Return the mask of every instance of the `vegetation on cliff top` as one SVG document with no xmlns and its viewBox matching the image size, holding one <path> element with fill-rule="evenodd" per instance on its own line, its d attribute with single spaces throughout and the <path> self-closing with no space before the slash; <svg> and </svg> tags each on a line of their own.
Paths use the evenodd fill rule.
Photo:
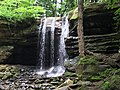
<svg viewBox="0 0 120 90">
<path fill-rule="evenodd" d="M 75 9 L 78 5 L 78 4 L 77 0 L 65 0 L 61 2 L 59 2 L 56 0 L 46 0 L 48 1 L 42 0 L 0 0 L 0 19 L 3 19 L 9 21 L 16 22 L 14 21 L 19 21 L 29 18 L 34 18 L 40 16 L 46 11 L 46 15 L 49 16 L 56 16 L 63 15 L 66 10 L 66 13 L 70 11 L 71 10 Z M 96 0 L 98 4 L 103 3 L 107 3 L 111 8 L 115 8 L 117 6 L 114 4 L 120 0 Z M 118 21 L 120 17 L 120 9 L 118 9 L 115 13 L 116 16 L 115 19 L 116 20 Z M 84 0 L 84 5 L 87 6 L 91 3 L 95 3 L 94 2 L 90 2 L 89 0 Z M 75 18 L 74 16 L 72 17 L 73 19 L 77 18 L 76 14 L 77 14 L 76 10 L 74 12 Z"/>
<path fill-rule="evenodd" d="M 91 3 L 85 2 L 84 5 L 84 10 L 86 10 L 86 8 L 91 8 L 92 5 L 92 8 L 97 9 L 98 8 L 99 10 L 101 4 L 102 5 L 103 3 L 103 7 L 101 8 L 105 8 L 109 10 L 109 9 L 113 9 L 116 8 L 116 10 L 114 14 L 117 16 L 113 18 L 116 20 L 119 18 L 120 18 L 120 6 L 118 4 L 118 0 L 112 0 L 112 3 L 110 0 L 106 1 L 108 0 L 101 0 L 101 2 L 99 3 Z M 75 9 L 70 11 L 69 10 L 70 20 L 75 19 L 79 18 L 78 17 L 78 8 Z"/>
<path fill-rule="evenodd" d="M 40 16 L 42 12 L 43 13 L 45 10 L 40 6 L 35 6 L 34 4 L 34 0 L 1 0 L 0 3 L 0 19 L 1 19 L 13 22 L 18 21 L 19 21 L 29 18 L 34 18 Z"/>
</svg>

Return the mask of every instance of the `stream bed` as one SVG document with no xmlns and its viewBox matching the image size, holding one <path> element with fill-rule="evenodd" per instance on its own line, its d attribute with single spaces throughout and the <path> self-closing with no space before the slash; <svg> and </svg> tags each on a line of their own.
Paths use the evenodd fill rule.
<svg viewBox="0 0 120 90">
<path fill-rule="evenodd" d="M 57 90 L 61 90 L 62 89 L 57 89 L 55 88 L 60 87 L 65 85 L 62 85 L 67 79 L 68 81 L 74 83 L 72 82 L 78 79 L 78 77 L 77 79 L 75 74 L 71 75 L 71 77 L 68 77 L 64 75 L 59 77 L 51 78 L 43 78 L 42 76 L 38 75 L 35 73 L 35 68 L 37 67 L 31 66 L 22 66 L 18 65 L 14 66 L 13 64 L 13 66 L 9 65 L 3 65 L 0 67 L 4 67 L 6 69 L 9 67 L 11 68 L 12 67 L 16 67 L 20 70 L 16 70 L 16 68 L 14 68 L 17 72 L 11 72 L 13 73 L 8 75 L 10 76 L 6 76 L 8 74 L 4 74 L 6 75 L 2 77 L 1 76 L 0 83 L 0 90 L 55 90 L 53 89 Z M 2 70 L 1 71 L 2 73 L 9 72 L 6 70 Z M 11 74 L 17 74 L 15 73 L 20 73 L 16 75 L 15 76 Z M 14 70 L 11 70 L 9 69 L 10 72 Z M 76 84 L 75 86 L 77 86 Z M 64 90 L 66 90 L 65 88 Z"/>
</svg>

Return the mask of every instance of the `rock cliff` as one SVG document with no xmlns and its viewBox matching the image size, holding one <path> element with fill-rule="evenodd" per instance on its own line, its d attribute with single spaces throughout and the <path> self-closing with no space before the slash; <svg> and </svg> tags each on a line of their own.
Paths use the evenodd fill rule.
<svg viewBox="0 0 120 90">
<path fill-rule="evenodd" d="M 27 19 L 29 20 L 25 20 L 22 22 L 12 23 L 1 20 L 0 21 L 0 63 L 17 64 L 35 65 L 38 57 L 37 49 L 38 35 L 38 28 L 40 21 L 41 20 L 38 20 L 38 24 L 35 20 L 31 19 Z M 109 53 L 118 52 L 120 45 L 120 35 L 114 28 L 114 22 L 113 18 L 115 9 L 109 10 L 105 7 L 105 5 L 93 5 L 86 8 L 85 7 L 84 14 L 84 24 L 85 46 L 86 50 L 90 50 L 91 52 L 104 53 Z M 70 58 L 73 58 L 77 56 L 78 54 L 78 46 L 77 27 L 77 18 L 75 19 L 70 19 L 70 37 L 66 38 L 66 49 Z M 58 31 L 55 31 L 56 34 L 55 35 L 59 36 L 61 32 L 58 28 Z M 55 39 L 59 39 L 59 37 Z"/>
<path fill-rule="evenodd" d="M 4 52 L 4 54 L 2 53 L 0 53 L 0 63 L 17 64 L 21 64 L 34 65 L 36 63 L 37 57 L 37 34 L 38 30 L 37 28 L 36 21 L 32 19 L 29 19 L 21 22 L 13 23 L 1 20 L 0 21 L 0 52 Z"/>
<path fill-rule="evenodd" d="M 83 22 L 84 32 L 85 48 L 86 50 L 90 50 L 91 52 L 104 53 L 113 53 L 118 52 L 120 44 L 120 36 L 119 32 L 118 32 L 113 28 L 115 28 L 114 23 L 115 25 L 115 21 L 113 20 L 114 14 L 115 9 L 107 9 L 106 5 L 102 4 L 103 5 L 96 5 L 88 6 L 88 7 L 84 9 L 84 24 Z M 77 14 L 77 12 L 73 11 L 70 14 L 70 37 L 67 38 L 66 43 L 66 48 L 69 56 L 72 58 L 78 55 L 78 44 L 77 27 L 77 16 L 75 14 Z M 72 13 L 74 12 L 74 14 Z M 74 17 L 76 18 L 73 18 Z"/>
</svg>

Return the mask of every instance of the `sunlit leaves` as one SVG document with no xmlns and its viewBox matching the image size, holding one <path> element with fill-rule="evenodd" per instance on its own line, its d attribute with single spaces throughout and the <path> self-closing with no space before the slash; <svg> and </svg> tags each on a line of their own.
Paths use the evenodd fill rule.
<svg viewBox="0 0 120 90">
<path fill-rule="evenodd" d="M 38 5 L 42 5 L 46 10 L 46 15 L 49 16 L 57 16 L 61 15 L 62 16 L 66 11 L 66 13 L 73 9 L 75 9 L 77 6 L 77 0 L 37 0 L 36 4 Z"/>
<path fill-rule="evenodd" d="M 46 11 L 42 8 L 44 7 L 39 6 L 35 6 L 34 4 L 34 0 L 3 0 L 5 1 L 0 1 L 0 18 L 10 21 L 14 21 L 12 22 L 16 21 L 20 21 L 24 19 L 30 18 L 34 18 L 40 16 L 41 14 L 42 13 Z"/>
<path fill-rule="evenodd" d="M 72 18 L 71 16 L 70 20 L 75 19 L 79 18 L 78 17 L 78 8 L 77 8 L 73 11 L 72 11 L 73 13 Z"/>
</svg>

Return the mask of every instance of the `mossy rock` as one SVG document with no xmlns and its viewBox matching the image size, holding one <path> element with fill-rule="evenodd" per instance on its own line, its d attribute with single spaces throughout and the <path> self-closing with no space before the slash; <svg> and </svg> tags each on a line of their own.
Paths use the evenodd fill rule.
<svg viewBox="0 0 120 90">
<path fill-rule="evenodd" d="M 119 90 L 120 88 L 120 75 L 114 75 L 110 77 L 110 79 L 109 77 L 107 81 L 103 81 L 105 82 L 101 85 L 101 90 Z"/>
<path fill-rule="evenodd" d="M 76 72 L 79 74 L 92 74 L 93 72 L 93 74 L 97 72 L 99 70 L 97 68 L 99 67 L 96 65 L 79 65 L 78 67 L 77 65 Z"/>
<path fill-rule="evenodd" d="M 76 72 L 79 76 L 80 74 L 80 79 L 84 80 L 88 80 L 92 75 L 94 75 L 99 72 L 98 67 L 98 65 L 79 65 L 78 67 L 77 65 Z"/>
<path fill-rule="evenodd" d="M 110 10 L 107 9 L 107 5 L 103 4 L 100 4 L 95 3 L 91 4 L 84 6 L 84 14 L 89 13 L 91 14 L 89 15 L 96 15 L 98 13 L 96 12 L 101 12 L 105 13 L 105 12 Z M 69 14 L 69 16 L 70 20 L 74 20 L 78 18 L 78 7 L 76 8 L 75 9 L 70 11 Z"/>
<path fill-rule="evenodd" d="M 0 79 L 6 79 L 14 77 L 20 74 L 20 69 L 16 66 L 4 65 L 0 65 Z"/>
<path fill-rule="evenodd" d="M 79 62 L 78 60 L 78 65 L 76 67 L 76 73 L 79 75 L 81 75 L 81 79 L 87 80 L 86 79 L 90 78 L 91 75 L 94 75 L 99 72 L 98 65 L 99 67 L 97 59 L 95 56 L 86 56 L 82 58 L 80 58 Z"/>
<path fill-rule="evenodd" d="M 85 56 L 79 59 L 80 60 L 76 63 L 79 65 L 97 65 L 98 63 L 98 58 L 96 56 L 92 56 L 86 55 L 88 56 Z"/>
</svg>

